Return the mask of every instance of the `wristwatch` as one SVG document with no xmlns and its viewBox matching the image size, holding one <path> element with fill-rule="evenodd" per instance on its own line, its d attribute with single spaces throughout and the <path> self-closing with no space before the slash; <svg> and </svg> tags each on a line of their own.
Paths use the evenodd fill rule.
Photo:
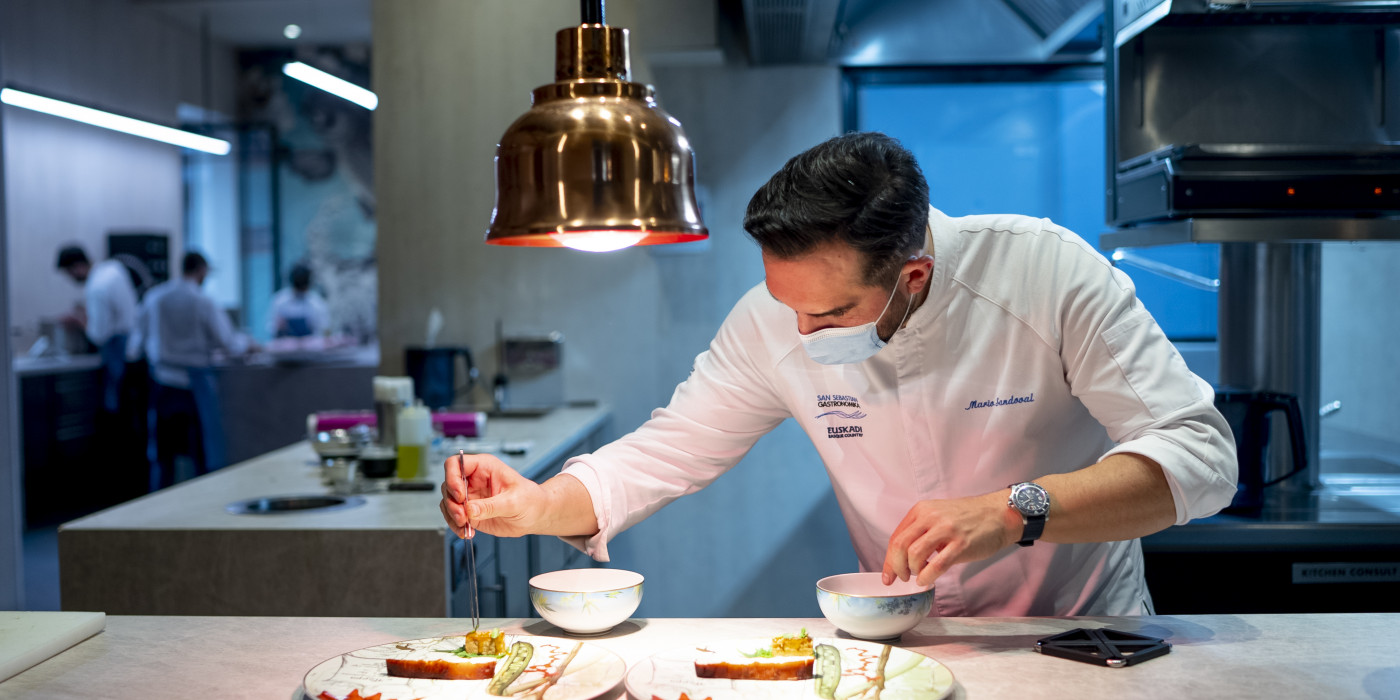
<svg viewBox="0 0 1400 700">
<path fill-rule="evenodd" d="M 1041 486 L 1032 482 L 1024 482 L 1010 485 L 1011 493 L 1007 504 L 1021 514 L 1024 525 L 1023 533 L 1017 545 L 1023 547 L 1030 546 L 1042 535 L 1050 507 L 1048 492 Z"/>
</svg>

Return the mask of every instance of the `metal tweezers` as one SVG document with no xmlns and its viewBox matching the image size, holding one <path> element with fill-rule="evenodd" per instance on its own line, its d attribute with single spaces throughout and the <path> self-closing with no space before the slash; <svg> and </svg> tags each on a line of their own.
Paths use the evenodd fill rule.
<svg viewBox="0 0 1400 700">
<path fill-rule="evenodd" d="M 473 632 L 478 631 L 480 623 L 480 610 L 474 540 L 475 531 L 469 523 L 467 527 L 467 537 L 469 552 L 467 559 L 467 571 L 470 581 L 471 593 L 470 608 Z M 464 466 L 465 458 L 465 451 L 459 448 L 459 469 Z"/>
</svg>

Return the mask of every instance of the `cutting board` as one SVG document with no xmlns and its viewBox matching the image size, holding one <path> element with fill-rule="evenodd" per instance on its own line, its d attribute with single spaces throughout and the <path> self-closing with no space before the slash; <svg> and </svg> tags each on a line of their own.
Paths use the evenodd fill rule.
<svg viewBox="0 0 1400 700">
<path fill-rule="evenodd" d="M 105 626 L 105 614 L 100 612 L 0 612 L 0 683 L 102 631 Z"/>
</svg>

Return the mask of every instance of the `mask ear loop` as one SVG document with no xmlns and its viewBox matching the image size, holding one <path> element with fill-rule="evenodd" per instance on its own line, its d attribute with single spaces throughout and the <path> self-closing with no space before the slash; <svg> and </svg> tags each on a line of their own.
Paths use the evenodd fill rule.
<svg viewBox="0 0 1400 700">
<path fill-rule="evenodd" d="M 912 303 L 916 295 L 911 293 L 909 296 L 909 300 L 904 314 L 896 329 L 896 333 L 904 327 L 909 315 L 912 311 Z M 922 248 L 909 258 L 907 262 L 915 260 L 926 255 L 926 249 Z M 902 280 L 902 270 L 899 279 L 897 281 L 894 292 L 897 292 L 898 286 Z"/>
</svg>

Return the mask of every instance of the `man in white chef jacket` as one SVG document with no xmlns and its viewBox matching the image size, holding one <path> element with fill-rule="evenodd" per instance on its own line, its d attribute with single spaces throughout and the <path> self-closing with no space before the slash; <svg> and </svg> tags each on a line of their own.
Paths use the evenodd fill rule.
<svg viewBox="0 0 1400 700">
<path fill-rule="evenodd" d="M 56 266 L 76 282 L 83 285 L 84 303 L 74 320 L 82 325 L 88 338 L 98 349 L 104 370 L 103 393 L 103 409 L 108 413 L 117 413 L 120 408 L 121 387 L 127 364 L 127 345 L 136 321 L 138 306 L 138 296 L 127 267 L 114 258 L 92 265 L 82 246 L 70 245 L 60 249 Z"/>
<path fill-rule="evenodd" d="M 470 526 L 495 535 L 548 534 L 561 535 L 601 561 L 611 538 L 680 496 L 699 490 L 733 466 L 761 436 L 790 416 L 809 434 L 825 464 L 863 569 L 936 587 L 935 615 L 1133 615 L 1152 612 L 1138 537 L 1219 511 L 1235 495 L 1236 459 L 1228 424 L 1214 407 L 1211 387 L 1193 374 L 1135 295 L 1133 283 L 1076 235 L 1044 219 L 1007 215 L 947 216 L 929 206 L 927 186 L 913 155 L 884 134 L 856 133 L 831 139 L 791 159 L 751 200 L 743 226 L 761 246 L 766 279 L 740 299 L 669 404 L 633 433 L 566 464 L 562 474 L 536 486 L 488 455 L 448 460 L 441 510 L 459 536 Z"/>
<path fill-rule="evenodd" d="M 234 330 L 227 314 L 200 288 L 210 269 L 207 260 L 199 252 L 187 252 L 182 260 L 181 277 L 153 287 L 143 301 L 137 323 L 137 333 L 150 365 L 153 388 L 151 401 L 156 452 L 152 483 L 153 488 L 163 488 L 174 484 L 176 459 L 183 455 L 193 460 L 195 475 L 223 467 L 223 438 L 220 409 L 215 379 L 211 369 L 216 353 L 235 355 L 245 351 L 249 345 Z"/>
</svg>

